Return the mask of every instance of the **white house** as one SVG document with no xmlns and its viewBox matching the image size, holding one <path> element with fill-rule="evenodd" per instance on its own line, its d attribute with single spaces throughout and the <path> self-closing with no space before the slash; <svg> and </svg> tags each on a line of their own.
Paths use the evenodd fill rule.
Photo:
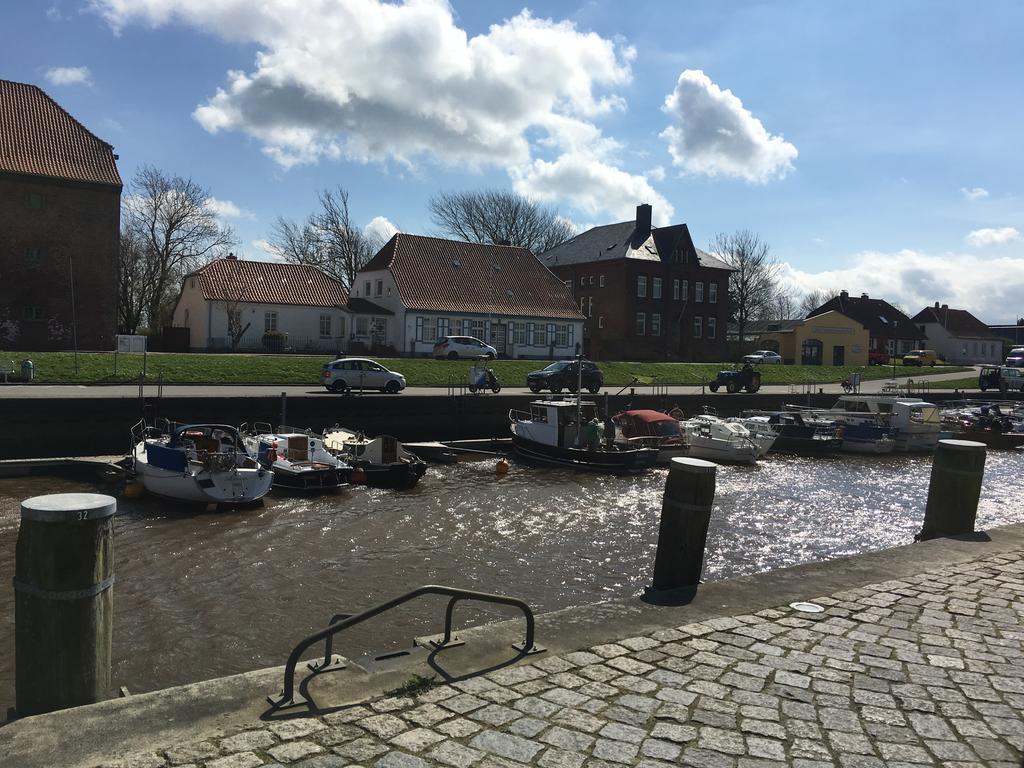
<svg viewBox="0 0 1024 768">
<path fill-rule="evenodd" d="M 357 275 L 348 304 L 367 318 L 366 330 L 383 323 L 386 341 L 404 355 L 419 356 L 429 355 L 437 339 L 447 335 L 469 335 L 490 342 L 502 356 L 513 358 L 564 357 L 575 354 L 582 341 L 583 317 L 565 284 L 536 259 L 528 249 L 517 247 L 478 244 L 399 233 L 394 236 Z"/>
<path fill-rule="evenodd" d="M 989 363 L 1001 363 L 1003 359 L 1003 339 L 995 334 L 983 323 L 966 310 L 951 309 L 946 305 L 935 302 L 934 306 L 925 308 L 911 319 L 927 335 L 929 348 L 933 349 L 948 362 L 962 364 Z"/>
<path fill-rule="evenodd" d="M 346 349 L 353 323 L 346 292 L 342 284 L 316 267 L 276 262 L 242 260 L 230 255 L 211 262 L 185 277 L 173 315 L 173 325 L 189 328 L 191 350 L 231 350 L 232 342 L 229 327 L 229 311 L 237 314 L 241 336 L 235 349 L 242 351 L 281 351 L 286 348 L 296 351 L 333 352 Z"/>
</svg>

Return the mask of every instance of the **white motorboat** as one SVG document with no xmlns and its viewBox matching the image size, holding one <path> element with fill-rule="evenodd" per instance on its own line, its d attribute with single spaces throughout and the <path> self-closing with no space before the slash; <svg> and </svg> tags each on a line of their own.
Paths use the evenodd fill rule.
<svg viewBox="0 0 1024 768">
<path fill-rule="evenodd" d="M 148 492 L 174 500 L 206 504 L 237 505 L 252 503 L 262 498 L 270 490 L 274 477 L 270 469 L 262 467 L 246 452 L 238 431 L 233 426 L 214 424 L 175 425 L 165 422 L 164 428 L 150 427 L 141 422 L 132 429 L 134 447 L 132 456 L 134 472 Z"/>
<path fill-rule="evenodd" d="M 740 423 L 723 420 L 711 414 L 701 414 L 680 423 L 687 448 L 687 455 L 691 457 L 723 462 L 752 464 L 757 461 L 760 449 L 747 429 Z"/>
<path fill-rule="evenodd" d="M 778 436 L 779 432 L 777 428 L 769 423 L 766 419 L 734 417 L 728 417 L 725 421 L 743 426 L 748 432 L 751 440 L 757 449 L 757 458 L 764 457 L 773 446 Z"/>
<path fill-rule="evenodd" d="M 336 425 L 324 431 L 324 446 L 329 450 L 335 452 L 352 466 L 352 483 L 364 483 L 368 486 L 404 490 L 412 488 L 426 472 L 426 464 L 417 456 L 405 448 L 395 437 L 384 435 L 370 439 L 361 433 Z"/>
<path fill-rule="evenodd" d="M 241 430 L 245 447 L 261 466 L 268 467 L 273 470 L 275 487 L 306 491 L 330 491 L 348 485 L 350 481 L 352 468 L 340 458 L 326 448 L 324 436 L 282 425 L 275 431 L 267 424 L 257 422 L 248 430 L 244 424 Z"/>
<path fill-rule="evenodd" d="M 932 451 L 936 447 L 942 426 L 939 408 L 933 404 L 912 396 L 876 394 L 847 394 L 840 397 L 831 410 L 822 413 L 842 412 L 845 424 L 867 422 L 891 428 L 896 451 Z"/>
</svg>

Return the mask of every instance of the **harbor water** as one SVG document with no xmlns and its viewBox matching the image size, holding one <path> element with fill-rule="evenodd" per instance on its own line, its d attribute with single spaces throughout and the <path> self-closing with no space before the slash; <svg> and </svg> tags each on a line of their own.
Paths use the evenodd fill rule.
<svg viewBox="0 0 1024 768">
<path fill-rule="evenodd" d="M 353 487 L 325 497 L 273 494 L 254 509 L 206 513 L 150 497 L 119 500 L 115 537 L 114 685 L 139 692 L 281 664 L 297 640 L 325 625 L 334 613 L 357 611 L 423 584 L 438 583 L 521 596 L 538 612 L 639 594 L 651 581 L 665 469 L 635 478 L 587 475 L 515 465 L 507 476 L 497 476 L 491 460 L 431 467 L 423 481 L 409 493 Z M 719 470 L 704 579 L 715 580 L 910 543 L 922 524 L 931 464 L 930 456 L 849 456 L 805 458 L 771 455 L 758 466 L 722 466 Z M 12 585 L 20 501 L 36 494 L 105 489 L 93 481 L 48 477 L 0 479 L 0 705 L 4 710 L 14 702 L 14 599 Z M 335 650 L 349 657 L 408 646 L 414 636 L 440 632 L 444 603 L 427 600 L 385 614 L 340 636 Z M 1019 451 L 989 452 L 978 518 L 979 529 L 1024 521 L 1024 455 Z M 458 614 L 463 623 L 482 623 L 515 614 L 466 606 Z M 811 582 L 806 597 L 819 594 Z"/>
</svg>

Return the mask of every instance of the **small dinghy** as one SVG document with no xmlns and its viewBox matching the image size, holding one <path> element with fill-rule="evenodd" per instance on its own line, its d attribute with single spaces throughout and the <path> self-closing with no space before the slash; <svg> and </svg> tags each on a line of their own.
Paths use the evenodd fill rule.
<svg viewBox="0 0 1024 768">
<path fill-rule="evenodd" d="M 341 457 L 352 467 L 352 483 L 364 483 L 371 487 L 405 490 L 413 488 L 426 471 L 426 464 L 418 456 L 407 450 L 395 437 L 384 435 L 371 439 L 360 433 L 336 425 L 324 431 L 324 443 L 327 448 Z"/>
<path fill-rule="evenodd" d="M 250 455 L 262 466 L 271 468 L 274 475 L 273 487 L 299 491 L 331 491 L 348 485 L 351 479 L 352 467 L 326 448 L 324 436 L 308 431 L 280 425 L 276 431 L 268 424 L 256 422 L 249 428 L 244 424 L 241 429 L 245 446 Z"/>
<path fill-rule="evenodd" d="M 195 424 L 177 425 L 167 422 L 151 427 L 140 421 L 132 430 L 134 448 L 132 458 L 134 472 L 149 493 L 180 501 L 206 504 L 233 505 L 249 504 L 262 498 L 270 490 L 274 476 L 270 470 L 260 466 L 246 451 L 238 431 L 232 426 L 216 424 Z"/>
</svg>

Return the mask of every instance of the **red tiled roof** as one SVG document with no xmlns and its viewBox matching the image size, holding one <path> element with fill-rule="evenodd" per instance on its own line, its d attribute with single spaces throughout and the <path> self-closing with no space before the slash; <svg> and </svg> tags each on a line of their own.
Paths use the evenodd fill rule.
<svg viewBox="0 0 1024 768">
<path fill-rule="evenodd" d="M 361 271 L 389 269 L 396 283 L 401 300 L 406 309 L 479 314 L 494 313 L 519 316 L 582 319 L 570 293 L 562 281 L 552 273 L 527 249 L 519 247 L 487 245 L 399 233 L 395 235 Z"/>
<path fill-rule="evenodd" d="M 0 171 L 36 175 L 122 187 L 112 146 L 96 137 L 37 86 L 0 79 Z"/>
<path fill-rule="evenodd" d="M 941 326 L 954 336 L 958 337 L 997 338 L 987 326 L 966 310 L 949 309 L 947 305 L 942 307 L 927 307 L 913 317 L 913 322 L 922 324 L 935 323 Z"/>
<path fill-rule="evenodd" d="M 256 303 L 315 306 L 344 306 L 347 302 L 347 294 L 342 284 L 316 267 L 296 264 L 223 258 L 212 261 L 185 279 L 198 275 L 204 299 L 214 301 L 234 300 Z"/>
</svg>

